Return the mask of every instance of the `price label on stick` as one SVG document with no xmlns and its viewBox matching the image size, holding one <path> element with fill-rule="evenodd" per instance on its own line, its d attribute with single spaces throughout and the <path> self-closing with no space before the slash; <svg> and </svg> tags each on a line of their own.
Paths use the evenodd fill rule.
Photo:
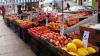
<svg viewBox="0 0 100 56">
<path fill-rule="evenodd" d="M 84 31 L 83 38 L 84 47 L 87 48 L 88 44 L 88 40 L 90 32 L 88 31 Z"/>
<path fill-rule="evenodd" d="M 64 24 L 61 24 L 60 35 L 63 35 L 64 33 Z"/>
<path fill-rule="evenodd" d="M 46 26 L 48 26 L 48 18 L 46 18 Z"/>
</svg>

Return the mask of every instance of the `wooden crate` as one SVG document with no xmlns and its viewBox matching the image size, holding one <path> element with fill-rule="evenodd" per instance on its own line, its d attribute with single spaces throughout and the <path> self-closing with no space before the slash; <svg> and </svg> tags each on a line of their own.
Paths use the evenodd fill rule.
<svg viewBox="0 0 100 56">
<path fill-rule="evenodd" d="M 81 25 L 83 26 L 80 26 L 81 37 L 83 37 L 84 30 L 85 31 L 89 31 L 90 33 L 89 38 L 89 42 L 95 45 L 96 45 L 97 41 L 98 42 L 100 46 L 100 30 L 95 29 L 91 28 L 90 28 L 87 26 Z"/>
</svg>

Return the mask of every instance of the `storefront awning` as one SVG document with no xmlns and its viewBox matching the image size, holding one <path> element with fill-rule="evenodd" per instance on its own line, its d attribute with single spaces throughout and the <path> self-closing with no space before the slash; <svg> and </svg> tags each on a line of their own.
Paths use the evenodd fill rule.
<svg viewBox="0 0 100 56">
<path fill-rule="evenodd" d="M 30 2 L 41 2 L 45 0 L 14 0 L 11 2 L 15 3 L 19 3 Z"/>
<path fill-rule="evenodd" d="M 7 4 L 16 4 L 28 2 L 43 2 L 45 0 L 0 0 L 0 5 Z"/>
</svg>

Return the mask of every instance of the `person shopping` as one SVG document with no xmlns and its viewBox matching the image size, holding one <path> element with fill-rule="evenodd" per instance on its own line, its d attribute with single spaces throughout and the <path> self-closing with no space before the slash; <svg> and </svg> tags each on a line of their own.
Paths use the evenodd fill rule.
<svg viewBox="0 0 100 56">
<path fill-rule="evenodd" d="M 5 13 L 6 11 L 3 5 L 0 9 L 1 10 L 3 19 L 4 19 Z"/>
</svg>

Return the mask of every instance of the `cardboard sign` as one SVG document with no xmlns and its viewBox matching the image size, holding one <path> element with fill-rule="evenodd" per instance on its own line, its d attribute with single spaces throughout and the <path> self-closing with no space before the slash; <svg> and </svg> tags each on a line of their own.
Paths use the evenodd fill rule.
<svg viewBox="0 0 100 56">
<path fill-rule="evenodd" d="M 83 38 L 84 48 L 87 48 L 88 46 L 88 40 L 90 32 L 88 31 L 84 31 Z"/>
</svg>

